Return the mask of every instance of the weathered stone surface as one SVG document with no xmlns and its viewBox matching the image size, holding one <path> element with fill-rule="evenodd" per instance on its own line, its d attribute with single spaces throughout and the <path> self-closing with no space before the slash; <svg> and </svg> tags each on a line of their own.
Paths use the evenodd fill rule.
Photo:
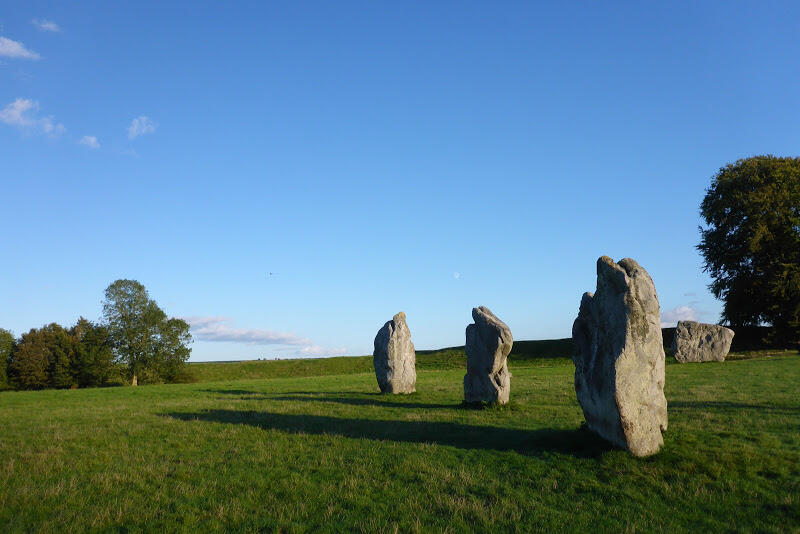
<svg viewBox="0 0 800 534">
<path fill-rule="evenodd" d="M 730 349 L 734 335 L 734 331 L 728 328 L 717 325 L 701 323 L 692 321 L 678 321 L 672 345 L 675 359 L 682 363 L 716 361 L 720 362 L 724 361 Z"/>
<path fill-rule="evenodd" d="M 604 256 L 597 261 L 597 289 L 595 293 L 585 293 L 582 297 L 579 314 L 573 325 L 575 376 L 575 387 L 588 427 L 610 442 L 626 449 L 636 456 L 646 456 L 656 453 L 663 444 L 662 431 L 667 430 L 667 403 L 663 392 L 665 377 L 665 356 L 663 348 L 658 297 L 652 280 L 647 272 L 632 259 L 627 258 L 615 263 L 611 258 Z"/>
<path fill-rule="evenodd" d="M 386 393 L 415 393 L 416 372 L 415 367 L 415 349 L 411 339 L 411 334 L 406 322 L 406 316 L 403 312 L 399 312 L 378 331 L 374 341 L 373 360 L 376 376 L 381 392 Z"/>
<path fill-rule="evenodd" d="M 475 323 L 467 326 L 465 351 L 467 356 L 467 373 L 464 378 L 465 401 L 469 403 L 485 402 L 503 404 L 508 403 L 510 394 L 510 375 L 507 365 L 507 358 L 513 344 L 513 338 L 509 327 L 494 315 L 488 308 L 482 306 L 471 311 Z"/>
</svg>

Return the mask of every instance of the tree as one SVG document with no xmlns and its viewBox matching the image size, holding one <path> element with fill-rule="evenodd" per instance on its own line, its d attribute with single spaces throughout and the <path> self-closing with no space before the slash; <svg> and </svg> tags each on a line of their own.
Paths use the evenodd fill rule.
<svg viewBox="0 0 800 534">
<path fill-rule="evenodd" d="M 158 372 L 166 365 L 164 359 L 176 357 L 184 363 L 191 351 L 185 346 L 191 339 L 186 323 L 179 319 L 168 319 L 166 315 L 150 297 L 144 286 L 136 280 L 115 280 L 105 291 L 105 299 L 103 305 L 103 315 L 110 334 L 113 349 L 118 360 L 127 366 L 132 386 L 137 384 L 139 375 L 147 369 L 149 377 Z M 177 324 L 170 321 L 178 321 L 187 327 L 186 335 L 181 334 Z"/>
<path fill-rule="evenodd" d="M 76 324 L 71 328 L 70 332 L 77 342 L 76 352 L 73 361 L 73 373 L 79 387 L 88 387 L 106 385 L 115 374 L 115 362 L 109 330 L 104 326 L 95 324 L 81 317 Z"/>
<path fill-rule="evenodd" d="M 738 161 L 721 168 L 714 178 L 701 205 L 701 214 L 708 228 L 701 228 L 701 242 L 697 247 L 704 257 L 704 270 L 710 274 L 713 280 L 709 287 L 715 296 L 725 302 L 721 320 L 734 326 L 773 325 L 775 340 L 788 345 L 797 344 L 800 339 L 800 158 L 780 158 L 772 156 L 757 156 Z"/>
<path fill-rule="evenodd" d="M 77 348 L 77 342 L 70 332 L 57 323 L 52 323 L 41 328 L 39 332 L 43 335 L 48 362 L 48 386 L 56 388 L 69 388 L 77 385 L 74 374 L 73 364 Z"/>
<path fill-rule="evenodd" d="M 48 373 L 49 362 L 45 337 L 36 329 L 32 329 L 27 333 L 23 333 L 12 352 L 8 367 L 9 378 L 14 386 L 18 389 L 40 389 L 48 387 L 50 383 Z"/>
<path fill-rule="evenodd" d="M 7 369 L 11 353 L 14 347 L 15 339 L 12 333 L 7 330 L 0 328 L 0 390 L 8 388 L 9 384 L 8 385 Z"/>
<path fill-rule="evenodd" d="M 61 326 L 54 322 L 39 329 L 32 329 L 27 333 L 23 334 L 12 350 L 8 366 L 9 378 L 18 389 L 69 388 L 76 385 L 72 364 L 76 349 L 75 339 Z"/>
<path fill-rule="evenodd" d="M 156 346 L 155 360 L 159 375 L 167 382 L 172 382 L 178 379 L 180 371 L 192 352 L 187 346 L 192 341 L 189 324 L 184 320 L 177 318 L 170 318 L 162 323 L 158 340 Z"/>
</svg>

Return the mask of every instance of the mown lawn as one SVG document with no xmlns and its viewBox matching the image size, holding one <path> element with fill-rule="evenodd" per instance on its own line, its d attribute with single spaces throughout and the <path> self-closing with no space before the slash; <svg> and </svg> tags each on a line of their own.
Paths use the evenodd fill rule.
<svg viewBox="0 0 800 534">
<path fill-rule="evenodd" d="M 66 391 L 0 393 L 0 532 L 261 530 L 298 531 L 641 531 L 735 531 L 800 532 L 800 357 L 794 355 L 703 364 L 667 365 L 668 428 L 662 453 L 644 460 L 612 448 L 581 427 L 582 417 L 572 386 L 573 365 L 566 359 L 519 362 L 512 369 L 512 404 L 509 408 L 476 410 L 461 407 L 463 369 L 419 370 L 416 395 L 380 396 L 372 372 L 324 376 Z"/>
</svg>

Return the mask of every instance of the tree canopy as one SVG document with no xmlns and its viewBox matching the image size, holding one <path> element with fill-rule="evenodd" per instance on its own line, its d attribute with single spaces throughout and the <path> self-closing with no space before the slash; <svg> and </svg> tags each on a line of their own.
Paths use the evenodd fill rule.
<svg viewBox="0 0 800 534">
<path fill-rule="evenodd" d="M 79 387 L 87 387 L 107 384 L 117 375 L 115 367 L 115 360 L 112 348 L 110 335 L 108 330 L 105 326 L 96 324 L 81 317 L 76 324 L 69 330 L 77 342 L 73 359 L 73 370 L 75 381 Z"/>
<path fill-rule="evenodd" d="M 113 349 L 118 361 L 127 366 L 131 383 L 137 385 L 139 376 L 146 371 L 149 377 L 164 379 L 176 376 L 180 366 L 189 358 L 190 350 L 187 346 L 191 341 L 188 324 L 181 319 L 169 318 L 150 297 L 144 285 L 137 281 L 120 279 L 109 285 L 105 292 L 105 299 L 103 305 L 103 316 L 111 338 Z"/>
<path fill-rule="evenodd" d="M 699 210 L 708 227 L 701 229 L 701 242 L 697 247 L 704 257 L 704 269 L 714 279 L 709 287 L 715 296 L 724 302 L 722 321 L 735 326 L 772 325 L 778 341 L 788 344 L 797 344 L 800 339 L 800 158 L 781 158 L 773 156 L 757 156 L 737 161 L 722 168 L 714 177 Z"/>
<path fill-rule="evenodd" d="M 111 351 L 111 346 L 107 329 L 101 325 L 97 325 L 81 317 L 73 327 L 66 329 L 60 325 L 52 323 L 25 333 L 12 346 L 9 357 L 8 373 L 10 383 L 19 389 L 32 389 L 86 387 L 106 385 L 119 379 L 119 373 Z"/>
</svg>

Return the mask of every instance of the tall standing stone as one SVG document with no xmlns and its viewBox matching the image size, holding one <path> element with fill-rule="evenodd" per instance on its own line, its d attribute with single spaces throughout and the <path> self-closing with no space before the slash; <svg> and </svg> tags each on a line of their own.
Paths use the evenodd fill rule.
<svg viewBox="0 0 800 534">
<path fill-rule="evenodd" d="M 494 315 L 488 308 L 482 306 L 472 310 L 473 323 L 466 327 L 466 339 L 467 373 L 464 378 L 465 402 L 470 403 L 484 402 L 502 404 L 508 403 L 510 394 L 510 375 L 507 365 L 507 359 L 513 344 L 513 338 L 509 327 Z"/>
<path fill-rule="evenodd" d="M 378 331 L 374 341 L 373 360 L 376 376 L 381 392 L 386 393 L 411 393 L 415 392 L 416 373 L 415 368 L 415 349 L 411 339 L 410 331 L 406 323 L 406 316 L 403 312 L 399 312 Z"/>
<path fill-rule="evenodd" d="M 626 449 L 636 456 L 646 456 L 656 453 L 663 444 L 662 431 L 667 430 L 667 403 L 663 392 L 665 377 L 665 356 L 663 348 L 659 305 L 656 291 L 651 277 L 636 261 L 627 258 L 615 263 L 611 258 L 604 256 L 597 261 L 597 288 L 595 293 L 585 293 L 581 301 L 579 314 L 573 325 L 572 335 L 575 347 L 573 358 L 575 365 L 575 387 L 588 427 L 610 442 Z"/>
<path fill-rule="evenodd" d="M 734 335 L 734 331 L 722 326 L 691 321 L 678 321 L 672 345 L 675 359 L 682 363 L 693 362 L 724 361 L 730 349 Z"/>
</svg>

